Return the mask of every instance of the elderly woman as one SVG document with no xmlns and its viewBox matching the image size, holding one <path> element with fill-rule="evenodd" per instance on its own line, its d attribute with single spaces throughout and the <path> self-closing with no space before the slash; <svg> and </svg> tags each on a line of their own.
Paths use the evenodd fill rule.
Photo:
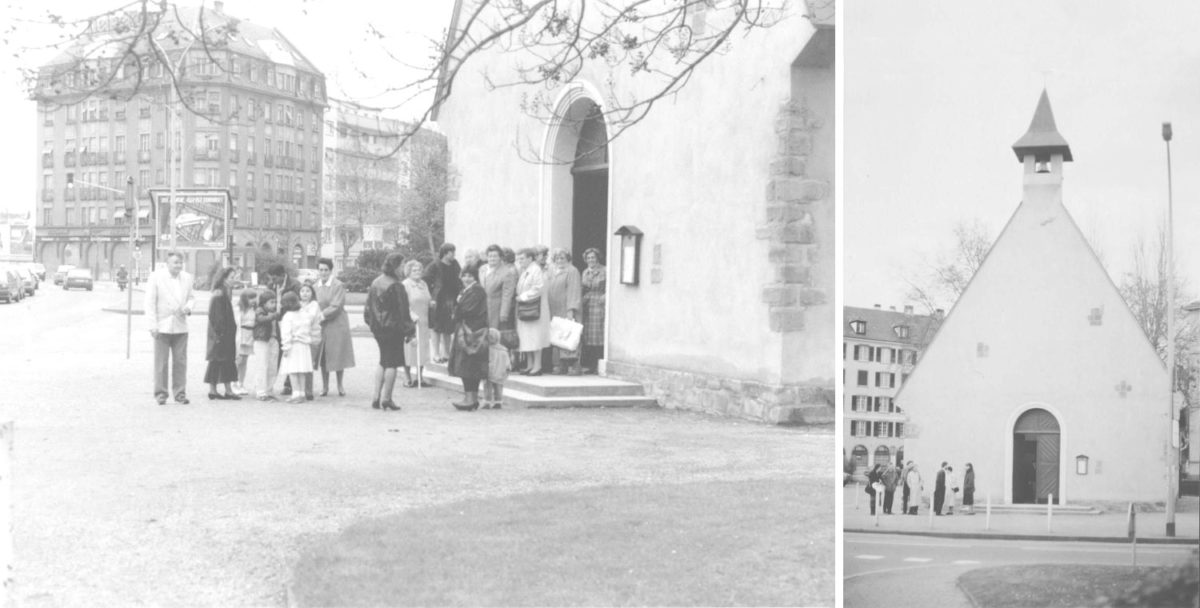
<svg viewBox="0 0 1200 608">
<path fill-rule="evenodd" d="M 581 315 L 581 280 L 579 271 L 571 264 L 571 254 L 565 248 L 556 248 L 550 253 L 553 270 L 546 282 L 546 286 L 551 318 L 560 317 L 573 321 L 578 321 Z M 553 372 L 557 374 L 567 373 L 568 360 L 570 367 L 570 375 L 579 375 L 579 349 L 569 351 L 555 346 L 553 350 L 554 363 Z"/>
<path fill-rule="evenodd" d="M 414 336 L 415 330 L 410 314 L 407 295 L 399 280 L 400 268 L 404 259 L 402 253 L 394 252 L 386 257 L 383 267 L 383 273 L 372 282 L 364 309 L 364 318 L 378 345 L 380 353 L 380 360 L 375 379 L 372 409 L 399 410 L 392 399 L 397 368 L 405 364 L 403 344 Z"/>
<path fill-rule="evenodd" d="M 524 375 L 537 376 L 542 375 L 542 349 L 549 346 L 549 328 L 550 324 L 549 303 L 545 293 L 545 278 L 542 268 L 535 262 L 536 252 L 533 248 L 526 248 L 517 253 L 516 262 L 520 275 L 517 286 L 517 328 L 520 350 L 528 360 L 525 369 L 520 372 Z"/>
<path fill-rule="evenodd" d="M 583 328 L 580 361 L 590 374 L 595 372 L 599 361 L 604 355 L 604 339 L 606 284 L 606 270 L 602 263 L 600 251 L 594 247 L 585 250 L 583 257 L 587 266 L 581 276 L 582 296 L 582 320 Z"/>
<path fill-rule="evenodd" d="M 321 309 L 323 319 L 321 325 L 322 341 L 318 358 L 323 389 L 320 395 L 327 396 L 329 389 L 329 375 L 331 371 L 335 373 L 338 395 L 344 397 L 344 370 L 355 366 L 355 360 L 349 320 L 345 311 L 346 290 L 342 282 L 333 276 L 334 262 L 328 258 L 319 258 L 317 265 L 319 277 L 314 286 L 317 304 Z"/>
<path fill-rule="evenodd" d="M 452 403 L 458 410 L 473 410 L 479 407 L 478 393 L 480 381 L 488 379 L 488 345 L 486 340 L 488 327 L 487 296 L 478 281 L 478 274 L 472 267 L 462 269 L 460 276 L 464 287 L 456 303 L 453 315 L 455 331 L 448 371 L 450 375 L 461 378 L 464 390 L 464 401 Z"/>
<path fill-rule="evenodd" d="M 429 312 L 431 297 L 428 287 L 422 278 L 423 266 L 418 260 L 411 260 L 404 265 L 406 279 L 402 281 L 409 303 L 410 315 L 416 327 L 416 339 L 409 341 L 405 344 L 405 363 L 404 369 L 406 378 L 405 387 L 430 386 L 422 381 L 423 376 L 422 369 L 429 362 L 430 356 L 427 338 L 430 334 L 430 317 Z M 413 377 L 411 369 L 415 365 L 418 369 L 417 379 Z"/>
<path fill-rule="evenodd" d="M 479 269 L 480 283 L 487 296 L 488 326 L 500 330 L 516 328 L 513 324 L 513 310 L 517 278 L 515 270 L 504 263 L 502 247 L 494 244 L 487 248 L 486 264 Z"/>
</svg>

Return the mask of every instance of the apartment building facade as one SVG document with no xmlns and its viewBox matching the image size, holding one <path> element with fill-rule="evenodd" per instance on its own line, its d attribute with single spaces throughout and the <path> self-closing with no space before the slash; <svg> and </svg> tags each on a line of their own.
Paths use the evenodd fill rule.
<svg viewBox="0 0 1200 608">
<path fill-rule="evenodd" d="M 278 29 L 238 20 L 233 34 L 222 45 L 189 44 L 187 38 L 164 35 L 198 19 L 198 9 L 180 6 L 178 20 L 165 18 L 158 26 L 166 62 L 142 56 L 142 64 L 94 53 L 82 61 L 83 49 L 70 50 L 41 68 L 37 91 L 40 161 L 37 166 L 38 188 L 36 258 L 51 268 L 63 263 L 89 267 L 101 277 L 124 265 L 133 269 L 138 262 L 130 248 L 126 187 L 131 177 L 143 241 L 140 271 L 146 273 L 154 228 L 150 189 L 195 188 L 228 189 L 233 202 L 230 246 L 224 251 L 184 251 L 189 270 L 203 273 L 229 251 L 235 264 L 252 268 L 257 252 L 287 255 L 298 265 L 310 265 L 318 253 L 321 218 L 322 122 L 326 101 L 324 76 Z M 203 15 L 210 28 L 230 20 L 219 1 Z M 102 30 L 86 43 L 105 49 Z M 158 258 L 170 247 L 169 239 L 158 239 Z"/>
<path fill-rule="evenodd" d="M 906 416 L 893 400 L 914 367 L 941 320 L 941 310 L 932 315 L 914 315 L 911 305 L 898 312 L 893 308 L 885 310 L 878 306 L 872 308 L 844 307 L 843 349 L 844 369 L 844 394 L 843 405 L 845 450 L 859 472 L 878 463 L 898 463 L 903 457 L 903 441 Z"/>
</svg>

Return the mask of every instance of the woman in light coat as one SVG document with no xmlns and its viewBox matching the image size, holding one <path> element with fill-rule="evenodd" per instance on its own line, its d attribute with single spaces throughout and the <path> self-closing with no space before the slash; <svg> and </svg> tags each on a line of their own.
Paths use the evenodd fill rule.
<svg viewBox="0 0 1200 608">
<path fill-rule="evenodd" d="M 542 349 L 549 346 L 550 324 L 549 302 L 545 292 L 545 278 L 541 267 L 534 262 L 537 252 L 532 248 L 525 248 L 517 253 L 516 262 L 520 275 L 517 286 L 517 329 L 520 352 L 524 353 L 528 362 L 526 369 L 522 370 L 523 375 L 538 376 L 542 375 Z M 536 301 L 538 314 L 536 319 L 522 320 L 520 311 L 524 302 L 526 306 Z"/>
<path fill-rule="evenodd" d="M 423 376 L 422 368 L 430 361 L 429 337 L 431 329 L 429 312 L 431 299 L 431 292 L 422 277 L 424 268 L 419 260 L 411 260 L 404 265 L 406 279 L 401 282 L 408 297 L 410 315 L 416 327 L 417 334 L 416 338 L 405 343 L 405 364 L 404 369 L 407 381 L 403 386 L 411 388 L 430 385 L 420 380 Z M 417 378 L 414 378 L 411 370 L 414 365 L 418 368 Z"/>
<path fill-rule="evenodd" d="M 554 248 L 550 257 L 554 271 L 547 280 L 547 290 L 551 318 L 560 317 L 577 322 L 581 317 L 581 280 L 579 271 L 571 263 L 571 255 L 565 248 Z M 554 366 L 553 370 L 555 374 L 567 374 L 567 367 L 570 366 L 570 375 L 581 375 L 578 345 L 575 350 L 568 351 L 558 347 L 553 348 Z"/>
<path fill-rule="evenodd" d="M 329 371 L 335 372 L 339 397 L 345 395 L 343 380 L 344 370 L 355 366 L 355 360 L 349 321 L 345 311 L 346 290 L 342 282 L 332 276 L 333 262 L 330 258 L 321 258 L 318 262 L 319 279 L 315 285 L 316 297 L 323 316 L 321 324 L 322 340 L 319 359 L 323 389 L 320 396 L 327 396 L 329 387 Z"/>
</svg>

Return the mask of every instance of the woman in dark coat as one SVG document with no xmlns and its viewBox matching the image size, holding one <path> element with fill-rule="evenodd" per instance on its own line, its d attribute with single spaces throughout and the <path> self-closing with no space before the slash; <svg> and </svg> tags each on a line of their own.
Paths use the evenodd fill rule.
<svg viewBox="0 0 1200 608">
<path fill-rule="evenodd" d="M 453 319 L 455 330 L 448 370 L 450 375 L 461 378 L 463 384 L 465 396 L 464 400 L 453 404 L 458 410 L 473 410 L 479 407 L 478 394 L 479 382 L 488 378 L 488 346 L 486 340 L 488 326 L 487 295 L 479 284 L 477 271 L 472 268 L 463 269 L 460 275 L 464 286 L 454 309 Z"/>
<path fill-rule="evenodd" d="M 456 300 L 462 288 L 460 277 L 461 267 L 455 259 L 455 245 L 445 242 L 439 249 L 438 259 L 429 264 L 425 271 L 423 278 L 429 289 L 432 297 L 430 322 L 433 334 L 432 355 L 436 363 L 443 363 L 447 361 L 454 330 L 452 315 Z"/>
<path fill-rule="evenodd" d="M 208 362 L 204 380 L 210 387 L 208 395 L 209 399 L 241 400 L 231 387 L 231 383 L 236 382 L 238 377 L 236 364 L 238 319 L 234 312 L 232 302 L 232 289 L 228 283 L 228 278 L 235 269 L 231 267 L 219 270 L 213 282 L 211 298 L 209 303 L 206 358 Z M 224 394 L 218 392 L 217 384 L 225 384 Z"/>
<path fill-rule="evenodd" d="M 394 252 L 386 257 L 383 267 L 383 273 L 372 282 L 364 309 L 364 317 L 375 338 L 380 350 L 380 362 L 376 374 L 372 405 L 373 409 L 399 410 L 392 399 L 397 369 L 405 364 L 403 348 L 405 342 L 411 339 L 415 333 L 415 327 L 411 319 L 407 295 L 399 280 L 398 273 L 404 259 L 402 253 Z"/>
</svg>

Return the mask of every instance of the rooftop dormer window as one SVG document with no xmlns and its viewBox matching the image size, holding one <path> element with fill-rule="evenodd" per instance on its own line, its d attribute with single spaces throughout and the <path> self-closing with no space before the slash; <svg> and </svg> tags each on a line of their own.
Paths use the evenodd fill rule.
<svg viewBox="0 0 1200 608">
<path fill-rule="evenodd" d="M 866 322 L 861 320 L 856 320 L 849 323 L 850 327 L 854 334 L 859 335 L 865 335 L 866 326 Z"/>
<path fill-rule="evenodd" d="M 909 336 L 909 327 L 906 325 L 898 325 L 893 328 L 898 338 L 903 339 L 907 339 Z"/>
</svg>

